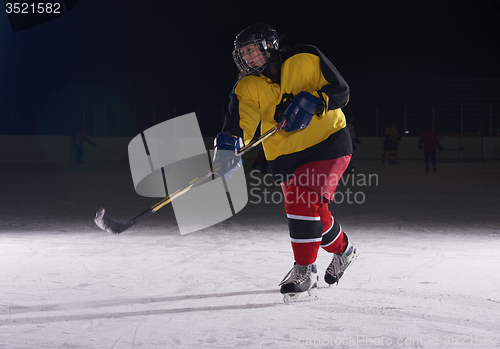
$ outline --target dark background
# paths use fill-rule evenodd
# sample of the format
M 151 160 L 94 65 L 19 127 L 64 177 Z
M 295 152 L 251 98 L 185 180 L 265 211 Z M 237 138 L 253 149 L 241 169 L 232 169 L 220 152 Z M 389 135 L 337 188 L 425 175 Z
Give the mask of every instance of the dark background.
M 233 40 L 238 32 L 254 22 L 268 22 L 281 34 L 286 34 L 282 44 L 289 46 L 304 43 L 316 45 L 327 55 L 351 86 L 351 100 L 343 112 L 355 118 L 359 136 L 372 136 L 388 122 L 395 121 L 411 135 L 431 121 L 433 107 L 437 132 L 478 132 L 496 135 L 500 126 L 500 75 L 498 47 L 499 1 L 440 1 L 323 1 L 273 4 L 240 2 L 178 2 L 162 1 L 82 0 L 70 11 L 46 24 L 13 33 L 6 12 L 0 13 L 0 134 L 72 135 L 84 125 L 92 136 L 130 136 L 169 118 L 196 110 L 203 135 L 212 137 L 220 130 L 230 91 L 236 80 L 237 71 L 231 56 Z

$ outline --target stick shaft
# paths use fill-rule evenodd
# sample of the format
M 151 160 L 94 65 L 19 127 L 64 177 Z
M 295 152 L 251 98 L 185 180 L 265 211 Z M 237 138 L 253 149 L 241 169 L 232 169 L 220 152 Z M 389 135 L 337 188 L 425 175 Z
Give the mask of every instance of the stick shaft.
M 238 151 L 238 155 L 242 155 L 254 148 L 268 138 L 279 131 L 280 130 L 286 125 L 287 121 L 286 117 L 281 123 L 270 129 L 259 137 L 256 141 L 242 148 Z

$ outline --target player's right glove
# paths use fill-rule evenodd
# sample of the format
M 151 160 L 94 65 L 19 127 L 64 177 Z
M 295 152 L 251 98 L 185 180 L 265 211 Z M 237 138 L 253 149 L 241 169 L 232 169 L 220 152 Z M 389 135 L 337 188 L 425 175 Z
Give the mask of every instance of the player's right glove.
M 242 144 L 241 138 L 236 137 L 221 133 L 219 133 L 216 137 L 214 144 L 215 152 L 213 162 L 215 173 L 220 176 L 224 176 L 227 180 L 231 178 L 231 174 L 237 170 L 242 164 L 242 158 L 236 152 L 241 148 Z
M 287 119 L 287 123 L 283 128 L 286 132 L 290 132 L 304 129 L 308 126 L 313 117 L 318 111 L 322 112 L 324 107 L 322 99 L 304 91 L 303 91 L 294 97 L 292 101 L 286 105 L 282 109 L 280 118 L 277 121 L 278 124 L 282 122 L 285 117 Z

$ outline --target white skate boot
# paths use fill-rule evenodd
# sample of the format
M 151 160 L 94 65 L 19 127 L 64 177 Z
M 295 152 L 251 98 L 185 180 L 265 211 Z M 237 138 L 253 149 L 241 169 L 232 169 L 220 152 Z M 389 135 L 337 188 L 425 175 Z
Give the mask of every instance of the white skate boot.
M 300 265 L 294 262 L 294 266 L 283 279 L 279 285 L 280 286 L 280 291 L 284 296 L 284 302 L 286 303 L 301 300 L 299 301 L 317 299 L 316 292 L 319 279 L 317 273 L 317 268 L 315 264 L 305 265 Z
M 347 268 L 358 256 L 356 248 L 352 243 L 348 241 L 346 248 L 343 253 L 339 254 L 333 254 L 333 258 L 325 273 L 324 279 L 330 286 L 335 283 L 337 283 L 344 273 Z

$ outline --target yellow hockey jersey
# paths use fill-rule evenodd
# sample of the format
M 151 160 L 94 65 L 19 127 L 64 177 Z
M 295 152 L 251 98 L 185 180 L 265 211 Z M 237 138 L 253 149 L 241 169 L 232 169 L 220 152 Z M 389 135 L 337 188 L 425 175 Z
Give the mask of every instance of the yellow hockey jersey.
M 315 46 L 301 45 L 282 53 L 280 83 L 274 83 L 265 73 L 258 76 L 250 75 L 243 78 L 235 85 L 230 96 L 229 110 L 225 118 L 223 132 L 242 138 L 245 144 L 249 143 L 255 135 L 258 126 L 261 125 L 261 132 L 265 132 L 275 126 L 282 107 L 301 91 L 306 91 L 321 98 L 324 104 L 324 110 L 320 115 L 314 116 L 308 127 L 302 130 L 290 132 L 281 131 L 264 141 L 263 146 L 266 157 L 273 173 L 279 182 L 284 176 L 292 174 L 297 167 L 308 162 L 336 158 L 352 153 L 352 145 L 346 125 L 346 120 L 341 108 L 347 104 L 349 97 L 349 86 L 331 62 Z

